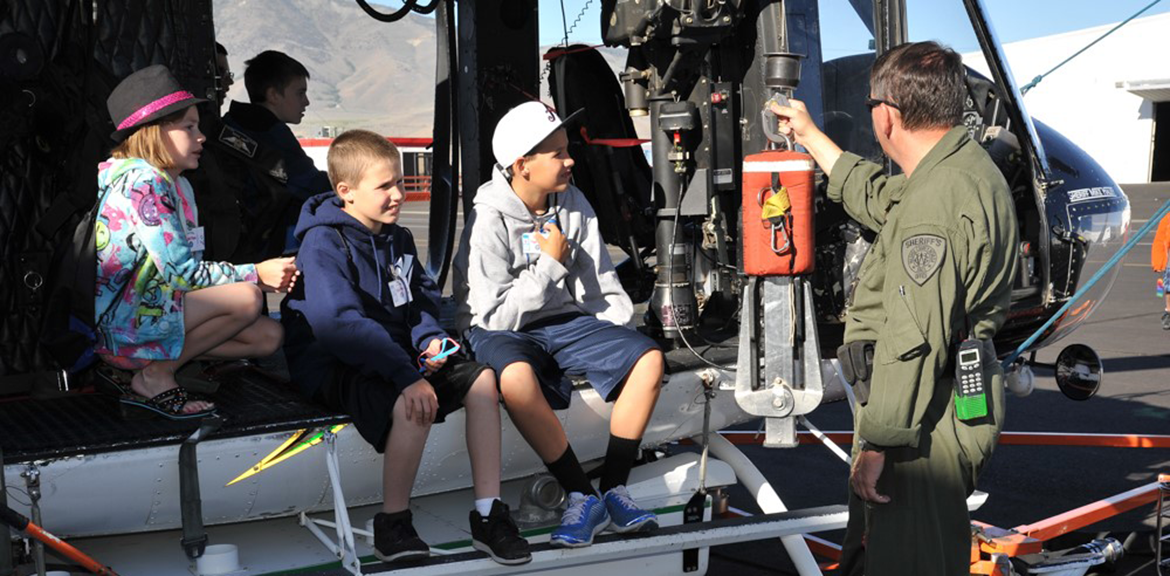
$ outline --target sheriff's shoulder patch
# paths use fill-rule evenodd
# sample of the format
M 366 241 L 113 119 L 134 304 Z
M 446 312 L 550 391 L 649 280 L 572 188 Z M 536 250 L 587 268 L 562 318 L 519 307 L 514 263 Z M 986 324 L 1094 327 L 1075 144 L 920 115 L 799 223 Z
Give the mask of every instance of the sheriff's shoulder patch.
M 904 268 L 909 277 L 920 286 L 925 284 L 941 266 L 946 250 L 946 240 L 942 237 L 930 234 L 919 234 L 906 239 L 902 243 L 901 255 Z

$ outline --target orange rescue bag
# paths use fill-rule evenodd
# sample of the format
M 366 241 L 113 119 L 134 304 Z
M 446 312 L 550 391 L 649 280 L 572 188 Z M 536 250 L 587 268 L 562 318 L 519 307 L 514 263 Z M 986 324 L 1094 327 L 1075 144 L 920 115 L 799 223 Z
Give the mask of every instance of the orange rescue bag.
M 743 166 L 742 233 L 744 272 L 750 275 L 804 275 L 814 271 L 814 240 L 815 232 L 813 223 L 814 161 L 808 154 L 787 150 L 770 150 L 747 156 Z

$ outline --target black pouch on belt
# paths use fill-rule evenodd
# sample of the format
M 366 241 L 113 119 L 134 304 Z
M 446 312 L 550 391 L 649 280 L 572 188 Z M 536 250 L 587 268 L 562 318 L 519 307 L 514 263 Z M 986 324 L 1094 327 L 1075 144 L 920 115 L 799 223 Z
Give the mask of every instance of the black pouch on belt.
M 870 384 L 872 373 L 875 341 L 864 340 L 851 342 L 844 344 L 837 349 L 837 354 L 841 367 L 841 373 L 846 382 L 852 386 L 858 403 L 863 406 L 867 404 L 870 392 Z

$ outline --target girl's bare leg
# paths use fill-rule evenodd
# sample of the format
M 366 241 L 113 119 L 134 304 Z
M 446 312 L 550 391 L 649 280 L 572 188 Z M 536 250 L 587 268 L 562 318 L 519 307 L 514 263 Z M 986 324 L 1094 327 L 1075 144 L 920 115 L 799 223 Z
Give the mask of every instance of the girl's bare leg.
M 257 323 L 261 309 L 262 294 L 258 287 L 249 283 L 235 283 L 206 288 L 184 294 L 184 320 L 186 333 L 182 351 L 179 359 L 153 362 L 135 375 L 132 381 L 132 387 L 135 392 L 149 398 L 176 387 L 174 376 L 175 370 L 190 360 L 234 339 L 247 328 Z M 192 401 L 185 405 L 183 411 L 187 413 L 200 411 L 212 406 L 210 402 Z
M 254 358 L 270 356 L 280 349 L 283 339 L 283 328 L 279 322 L 266 316 L 259 316 L 253 323 L 245 328 L 234 337 L 213 348 L 199 357 L 204 358 L 230 360 L 245 358 Z

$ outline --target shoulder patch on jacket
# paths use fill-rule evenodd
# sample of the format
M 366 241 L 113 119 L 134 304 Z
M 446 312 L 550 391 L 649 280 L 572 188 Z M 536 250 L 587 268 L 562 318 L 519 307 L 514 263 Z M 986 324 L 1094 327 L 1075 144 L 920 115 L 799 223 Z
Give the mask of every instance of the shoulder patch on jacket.
M 246 134 L 229 126 L 224 124 L 219 136 L 219 141 L 232 149 L 249 158 L 254 158 L 258 147 L 258 143 Z
M 941 266 L 946 252 L 946 241 L 943 237 L 931 234 L 920 234 L 905 239 L 902 244 L 901 255 L 904 268 L 909 277 L 920 286 L 925 284 Z
M 269 175 L 271 176 L 283 184 L 287 185 L 288 181 L 288 175 L 284 166 L 284 162 L 283 158 L 278 161 L 274 167 L 269 170 Z

